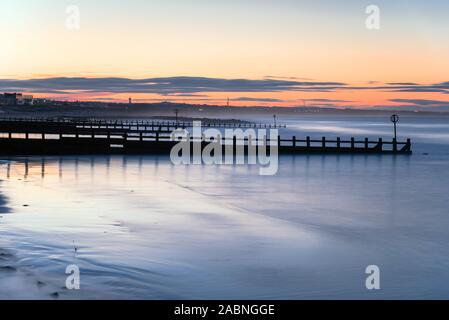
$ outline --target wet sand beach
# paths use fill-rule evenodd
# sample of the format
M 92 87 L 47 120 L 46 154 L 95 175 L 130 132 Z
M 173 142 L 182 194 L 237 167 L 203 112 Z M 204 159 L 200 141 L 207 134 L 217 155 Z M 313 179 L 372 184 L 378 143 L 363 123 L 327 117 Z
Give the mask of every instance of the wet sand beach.
M 449 177 L 446 169 L 449 162 L 449 126 L 441 119 L 404 119 L 400 133 L 413 139 L 414 156 L 356 156 L 344 155 L 282 156 L 277 176 L 259 176 L 259 166 L 174 166 L 168 157 L 138 156 L 110 156 L 24 157 L 12 159 L 0 168 L 1 192 L 4 205 L 10 211 L 2 214 L 0 226 L 4 270 L 0 272 L 0 298 L 89 299 L 345 299 L 445 298 L 449 293 L 449 252 L 447 248 L 449 219 L 447 214 L 446 193 Z M 374 118 L 355 121 L 335 118 L 322 118 L 313 120 L 301 119 L 289 122 L 289 135 L 349 135 L 358 134 L 388 137 L 391 128 L 380 119 Z M 371 292 L 365 289 L 365 267 L 375 264 L 382 270 L 382 290 Z M 65 290 L 66 266 L 76 264 L 81 270 L 81 291 Z

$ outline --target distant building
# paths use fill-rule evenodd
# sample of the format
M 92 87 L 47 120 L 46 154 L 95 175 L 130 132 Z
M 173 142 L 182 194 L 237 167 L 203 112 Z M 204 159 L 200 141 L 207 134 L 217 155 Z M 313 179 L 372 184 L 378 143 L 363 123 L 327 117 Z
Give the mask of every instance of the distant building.
M 0 98 L 1 99 L 0 102 L 1 105 L 17 105 L 17 94 L 15 93 L 4 93 Z
M 32 95 L 22 95 L 21 93 L 21 95 L 17 97 L 17 105 L 33 105 L 34 101 L 34 100 Z
M 34 101 L 34 99 L 32 95 L 24 95 L 20 93 L 3 93 L 5 94 L 0 94 L 0 105 L 10 106 L 23 105 L 33 105 Z

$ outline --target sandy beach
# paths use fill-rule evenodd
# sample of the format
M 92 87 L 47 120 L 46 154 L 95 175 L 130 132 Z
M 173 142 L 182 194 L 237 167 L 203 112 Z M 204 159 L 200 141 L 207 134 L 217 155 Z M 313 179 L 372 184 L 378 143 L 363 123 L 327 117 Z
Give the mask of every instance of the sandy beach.
M 278 175 L 270 177 L 258 176 L 258 166 L 173 166 L 168 157 L 138 156 L 110 156 L 20 157 L 0 166 L 0 174 L 3 211 L 0 225 L 2 256 L 0 279 L 0 297 L 7 299 L 21 298 L 28 299 L 230 299 L 311 299 L 441 298 L 447 295 L 448 270 L 446 188 L 449 178 L 447 174 L 449 135 L 447 122 L 437 118 L 409 118 L 401 123 L 400 135 L 411 137 L 414 143 L 414 156 L 281 156 Z M 389 138 L 391 127 L 382 119 L 315 118 L 289 120 L 287 134 L 298 136 L 324 134 L 330 136 L 368 135 Z M 383 289 L 374 293 L 367 291 L 364 284 L 366 265 L 378 264 L 383 270 Z M 65 268 L 72 264 L 79 265 L 81 272 L 81 291 L 68 291 L 65 287 Z
M 17 250 L 14 243 L 12 243 L 6 239 L 5 234 L 2 234 L 0 241 L 0 288 L 1 286 L 0 299 L 10 299 L 14 300 L 19 299 L 53 299 L 58 298 L 58 288 L 39 276 L 33 272 L 32 268 L 28 268 L 22 267 L 20 259 L 17 255 Z M 3 181 L 0 181 L 0 224 L 4 224 L 5 216 L 11 213 L 11 209 L 7 206 L 7 201 L 3 193 Z M 7 166 L 8 162 L 1 161 L 0 167 Z

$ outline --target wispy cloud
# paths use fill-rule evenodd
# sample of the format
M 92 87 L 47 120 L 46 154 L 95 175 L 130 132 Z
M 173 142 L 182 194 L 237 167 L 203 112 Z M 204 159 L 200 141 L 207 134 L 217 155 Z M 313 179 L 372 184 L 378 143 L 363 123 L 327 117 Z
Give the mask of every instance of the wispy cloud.
M 316 102 L 333 103 L 344 103 L 355 102 L 353 101 L 348 100 L 330 99 L 307 99 L 304 101 L 311 102 Z M 300 100 L 303 101 L 303 99 Z
M 402 103 L 409 104 L 419 106 L 449 106 L 449 101 L 434 100 L 416 99 L 390 99 L 389 102 Z
M 272 98 L 261 98 L 243 97 L 239 97 L 237 98 L 233 98 L 232 101 L 238 101 L 257 102 L 267 102 L 278 103 L 285 102 L 285 100 Z
M 209 92 L 272 92 L 293 91 L 328 92 L 340 90 L 377 90 L 399 92 L 436 92 L 449 93 L 449 82 L 445 82 L 433 84 L 419 84 L 411 82 L 391 83 L 381 86 L 355 86 L 340 82 L 326 81 L 305 81 L 278 79 L 264 79 L 260 80 L 246 79 L 231 79 L 196 77 L 177 77 L 134 79 L 110 77 L 95 78 L 79 77 L 58 77 L 54 78 L 21 80 L 13 79 L 0 79 L 0 89 L 4 91 L 29 91 L 39 93 L 70 93 L 74 91 L 83 92 L 133 93 L 154 93 L 164 95 L 188 95 Z
M 276 79 L 293 80 L 310 81 L 312 81 L 315 80 L 310 78 L 294 77 L 276 76 L 265 76 L 265 79 Z
M 307 106 L 330 106 L 341 107 L 345 105 L 352 106 L 355 101 L 339 99 L 326 99 L 322 98 L 299 100 L 284 100 L 275 94 L 283 92 L 344 93 L 349 91 L 406 92 L 416 93 L 429 92 L 444 94 L 449 94 L 449 81 L 432 84 L 421 84 L 414 82 L 395 82 L 383 84 L 375 83 L 368 85 L 360 86 L 334 81 L 305 81 L 298 78 L 268 78 L 256 80 L 252 79 L 233 79 L 198 77 L 173 77 L 133 79 L 118 77 L 52 77 L 39 79 L 0 79 L 0 92 L 29 92 L 38 94 L 93 98 L 104 97 L 113 100 L 113 95 L 124 94 L 156 94 L 171 100 L 188 101 L 219 101 L 213 98 L 213 93 L 242 93 L 241 97 L 233 98 L 232 101 L 262 103 L 293 103 L 307 100 Z M 412 105 L 424 107 L 428 106 L 439 107 L 446 107 L 449 102 L 433 100 L 411 99 L 393 99 L 388 102 L 401 104 L 408 106 Z M 251 97 L 251 93 L 266 93 L 267 97 Z M 150 96 L 144 100 L 152 100 L 156 101 L 158 97 Z
M 390 86 L 384 87 L 379 87 L 379 89 L 396 92 L 428 92 L 445 93 L 445 94 L 449 93 L 449 82 L 442 82 L 434 84 L 427 85 L 429 84 L 406 83 L 393 83 L 387 84 Z
M 449 101 L 434 100 L 418 99 L 390 99 L 389 102 L 397 103 L 394 105 L 382 105 L 374 106 L 373 109 L 396 111 L 442 111 L 446 112 L 449 111 Z
M 171 97 L 179 97 L 196 98 L 207 98 L 210 96 L 202 94 L 198 94 L 180 93 L 167 93 L 169 94 L 164 94 L 164 96 Z
M 411 82 L 395 82 L 393 83 L 387 83 L 388 85 L 395 86 L 419 86 L 419 84 Z
M 300 81 L 268 79 L 259 80 L 243 79 L 231 79 L 191 77 L 148 78 L 144 79 L 112 78 L 68 78 L 62 77 L 60 78 L 32 79 L 28 80 L 16 80 L 8 79 L 0 80 L 0 88 L 6 91 L 27 91 L 39 93 L 58 93 L 62 94 L 69 93 L 73 91 L 84 92 L 137 93 L 153 93 L 165 95 L 174 94 L 190 94 L 206 92 L 273 92 L 311 90 L 323 91 L 332 90 L 346 85 L 345 83 L 335 82 L 322 82 Z

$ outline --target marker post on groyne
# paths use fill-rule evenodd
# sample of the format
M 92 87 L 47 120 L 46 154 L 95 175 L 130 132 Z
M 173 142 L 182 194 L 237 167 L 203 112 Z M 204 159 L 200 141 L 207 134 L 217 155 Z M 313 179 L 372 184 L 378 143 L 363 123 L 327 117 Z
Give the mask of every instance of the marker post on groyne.
M 394 142 L 393 147 L 396 152 L 397 150 L 397 124 L 399 121 L 399 116 L 396 114 L 395 114 L 391 116 L 391 122 L 393 122 L 394 126 Z

